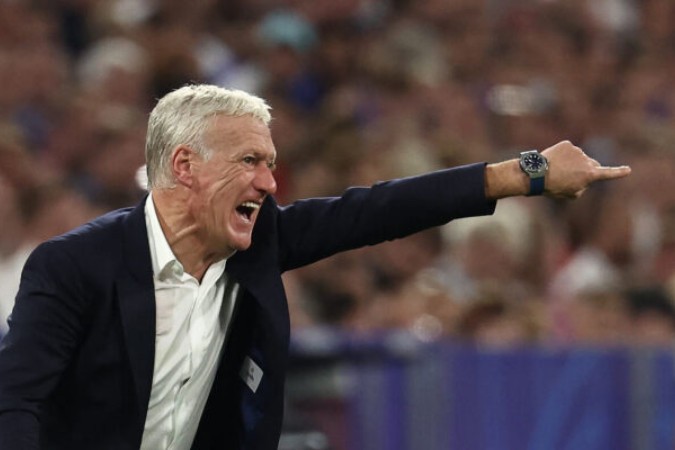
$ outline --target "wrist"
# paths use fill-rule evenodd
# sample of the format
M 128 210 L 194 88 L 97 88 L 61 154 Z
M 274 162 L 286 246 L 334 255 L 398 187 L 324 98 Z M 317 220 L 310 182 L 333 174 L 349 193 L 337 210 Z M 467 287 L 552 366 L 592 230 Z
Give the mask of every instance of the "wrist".
M 513 196 L 526 195 L 530 193 L 530 178 L 521 170 L 518 158 L 497 163 L 487 164 L 485 174 L 485 190 L 486 198 L 493 200 Z
M 529 190 L 527 195 L 530 196 L 542 195 L 545 190 L 545 181 L 548 168 L 548 162 L 547 158 L 536 150 L 528 150 L 520 153 L 519 164 L 521 170 L 529 179 Z

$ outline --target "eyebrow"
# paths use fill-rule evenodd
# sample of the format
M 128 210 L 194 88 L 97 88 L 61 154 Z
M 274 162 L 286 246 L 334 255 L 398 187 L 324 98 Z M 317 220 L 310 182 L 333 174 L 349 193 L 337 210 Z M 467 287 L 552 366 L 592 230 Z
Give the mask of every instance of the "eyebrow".
M 258 159 L 270 161 L 276 161 L 277 156 L 277 152 L 274 152 L 269 156 L 263 152 L 254 150 L 255 151 L 252 151 L 253 155 Z
M 268 154 L 264 151 L 252 149 L 247 149 L 236 152 L 232 157 L 239 158 L 247 155 L 251 155 L 259 159 L 268 159 Z M 276 151 L 271 154 L 271 159 L 276 159 L 277 155 Z

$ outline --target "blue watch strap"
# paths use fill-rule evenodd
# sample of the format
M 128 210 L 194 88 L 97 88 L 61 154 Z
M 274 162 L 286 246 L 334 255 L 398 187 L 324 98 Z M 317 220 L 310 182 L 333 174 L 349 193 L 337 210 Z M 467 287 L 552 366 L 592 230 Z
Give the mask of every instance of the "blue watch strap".
M 530 178 L 530 191 L 529 196 L 533 196 L 542 195 L 545 189 L 545 176 L 534 178 Z

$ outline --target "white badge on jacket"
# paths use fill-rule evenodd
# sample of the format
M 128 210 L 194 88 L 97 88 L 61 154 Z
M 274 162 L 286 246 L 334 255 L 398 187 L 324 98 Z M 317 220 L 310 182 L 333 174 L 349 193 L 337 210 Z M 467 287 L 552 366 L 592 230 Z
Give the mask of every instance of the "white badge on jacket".
M 240 376 L 250 389 L 255 393 L 257 390 L 262 378 L 263 374 L 262 370 L 251 358 L 247 356 L 244 361 L 241 368 L 240 372 Z

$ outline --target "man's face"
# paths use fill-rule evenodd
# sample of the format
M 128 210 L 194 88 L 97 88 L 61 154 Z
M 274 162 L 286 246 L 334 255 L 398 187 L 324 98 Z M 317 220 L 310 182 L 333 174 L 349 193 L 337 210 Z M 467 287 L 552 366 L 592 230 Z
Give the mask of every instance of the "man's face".
M 205 161 L 196 155 L 192 164 L 193 181 L 190 208 L 196 220 L 199 230 L 208 246 L 212 247 L 214 251 L 224 251 L 228 253 L 235 250 L 246 250 L 251 244 L 252 231 L 261 206 L 266 196 L 275 193 L 277 186 L 272 172 L 276 155 L 269 128 L 261 121 L 249 116 L 236 117 L 216 116 L 205 132 L 204 143 L 211 152 L 210 160 Z

